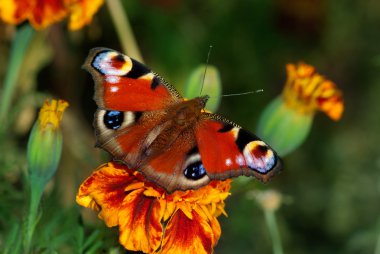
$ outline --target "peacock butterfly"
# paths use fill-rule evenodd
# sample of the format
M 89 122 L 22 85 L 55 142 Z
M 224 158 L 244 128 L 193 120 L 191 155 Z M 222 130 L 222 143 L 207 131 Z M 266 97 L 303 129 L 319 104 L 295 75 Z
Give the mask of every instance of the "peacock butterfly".
M 97 141 L 96 146 L 102 148 L 110 153 L 114 159 L 140 171 L 146 178 L 164 188 L 169 192 L 180 190 L 196 189 L 207 184 L 212 180 L 221 180 L 242 175 L 253 176 L 262 181 L 266 182 L 281 169 L 281 161 L 274 150 L 256 136 L 243 128 L 219 115 L 206 112 L 204 108 L 209 96 L 205 95 L 189 100 L 185 100 L 174 87 L 141 63 L 112 49 L 102 48 L 94 48 L 90 52 L 83 66 L 86 70 L 90 72 L 95 82 L 95 92 L 94 99 L 98 107 L 95 115 L 94 124 Z

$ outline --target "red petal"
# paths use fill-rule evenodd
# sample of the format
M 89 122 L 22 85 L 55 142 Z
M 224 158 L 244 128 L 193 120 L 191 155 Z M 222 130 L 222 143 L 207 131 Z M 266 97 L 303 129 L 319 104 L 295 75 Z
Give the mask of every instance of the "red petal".
M 124 190 L 135 178 L 135 177 L 122 168 L 117 168 L 113 167 L 113 164 L 109 163 L 100 167 L 100 170 L 96 171 L 88 178 L 81 185 L 76 198 L 78 204 L 95 209 L 100 208 L 101 210 L 98 217 L 104 219 L 105 223 L 110 227 L 118 225 L 118 214 L 121 206 L 126 195 Z
M 155 198 L 146 197 L 143 193 L 143 188 L 132 192 L 126 197 L 119 213 L 120 236 L 119 241 L 127 250 L 142 251 L 145 253 L 150 253 L 155 251 L 160 247 L 163 231 L 161 220 L 163 216 L 165 207 L 165 203 Z
M 216 219 L 212 223 L 212 227 L 210 222 L 203 218 L 194 210 L 192 212 L 193 219 L 189 219 L 181 210 L 177 210 L 177 211 L 170 220 L 166 228 L 162 246 L 162 253 L 171 254 L 175 254 L 179 253 L 184 254 L 191 254 L 195 253 L 199 254 L 206 253 L 211 253 L 220 235 L 220 231 L 219 224 Z

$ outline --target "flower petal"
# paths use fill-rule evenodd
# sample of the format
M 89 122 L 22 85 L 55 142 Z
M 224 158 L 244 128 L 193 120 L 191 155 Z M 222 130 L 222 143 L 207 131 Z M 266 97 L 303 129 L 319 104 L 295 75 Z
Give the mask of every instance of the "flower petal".
M 62 0 L 48 0 L 43 1 L 33 1 L 34 5 L 30 12 L 29 20 L 33 27 L 37 29 L 45 28 L 53 23 L 57 22 L 63 19 L 67 15 L 67 11 Z M 20 5 L 20 3 L 17 4 Z
M 18 24 L 26 20 L 28 20 L 35 29 L 42 29 L 65 18 L 66 16 L 70 15 L 69 29 L 78 29 L 91 22 L 93 16 L 104 2 L 104 0 L 0 0 L 0 18 L 6 22 L 12 24 Z
M 220 235 L 220 229 L 219 224 L 215 218 L 211 223 L 205 219 L 194 210 L 193 209 L 192 216 L 193 219 L 189 219 L 181 210 L 177 210 L 168 223 L 165 231 L 165 235 L 163 240 L 161 252 L 168 254 L 178 254 L 176 253 L 186 254 L 199 253 L 197 254 L 207 253 L 211 253 Z
M 321 86 L 320 96 L 317 98 L 317 102 L 319 106 L 319 109 L 324 112 L 332 119 L 336 121 L 340 119 L 344 110 L 343 99 L 340 91 L 335 88 L 335 84 L 329 81 L 325 81 Z
M 151 253 L 155 251 L 160 247 L 163 231 L 161 221 L 163 217 L 165 206 L 165 202 L 154 198 L 146 197 L 143 193 L 145 189 L 139 189 L 128 194 L 120 208 L 119 217 L 120 234 L 119 241 L 127 250 L 142 251 L 145 253 Z
M 63 100 L 45 100 L 44 104 L 40 111 L 39 116 L 39 120 L 40 124 L 43 129 L 50 128 L 54 130 L 58 128 L 62 119 L 65 109 L 69 106 L 68 102 L 67 102 Z
M 70 7 L 70 12 L 71 10 L 69 21 L 69 29 L 74 30 L 80 29 L 81 28 L 85 25 L 91 22 L 93 16 L 98 10 L 103 3 L 105 1 L 101 0 L 78 0 L 80 1 L 75 1 Z
M 49 25 L 53 23 L 61 20 L 67 15 L 67 11 L 64 4 L 61 0 L 38 1 L 22 0 L 0 0 L 0 15 L 2 19 L 6 22 L 13 24 L 18 24 L 27 19 L 28 19 L 34 28 L 39 29 L 44 28 Z
M 17 24 L 21 22 L 26 19 L 27 19 L 29 12 L 30 7 L 31 5 L 30 1 L 26 0 L 0 0 L 0 16 L 5 22 L 13 24 Z
M 81 185 L 76 198 L 77 203 L 85 207 L 88 207 L 95 210 L 100 210 L 99 217 L 103 219 L 108 227 L 110 227 L 118 225 L 118 216 L 120 208 L 126 195 L 124 191 L 127 185 L 131 184 L 134 177 L 120 166 L 116 169 L 112 163 L 108 163 L 103 165 L 88 178 Z
M 338 120 L 340 119 L 344 109 L 343 100 L 341 92 L 332 81 L 325 79 L 322 75 L 318 74 L 313 66 L 302 63 L 297 65 L 289 64 L 286 66 L 287 70 L 287 80 L 283 94 L 284 101 L 287 106 L 303 114 L 312 114 L 317 110 L 325 112 L 328 116 L 334 120 Z

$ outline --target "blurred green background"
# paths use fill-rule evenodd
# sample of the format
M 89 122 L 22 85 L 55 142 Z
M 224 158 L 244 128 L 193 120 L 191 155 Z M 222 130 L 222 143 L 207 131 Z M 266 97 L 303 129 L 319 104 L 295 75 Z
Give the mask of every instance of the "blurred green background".
M 216 1 L 142 0 L 123 2 L 138 44 L 146 64 L 182 91 L 187 77 L 194 68 L 205 62 L 210 45 L 214 45 L 209 62 L 220 70 L 224 94 L 264 89 L 264 93 L 223 98 L 218 112 L 254 132 L 260 114 L 267 104 L 281 92 L 285 79 L 285 63 L 303 61 L 316 67 L 319 72 L 336 83 L 343 92 L 345 111 L 342 120 L 335 123 L 322 114 L 316 115 L 310 136 L 298 150 L 284 158 L 285 169 L 268 184 L 264 185 L 252 179 L 236 181 L 226 207 L 229 218 L 221 217 L 222 235 L 214 253 L 272 253 L 272 245 L 262 211 L 256 202 L 247 197 L 247 190 L 276 189 L 284 196 L 284 203 L 276 214 L 285 253 L 380 253 L 380 101 L 380 2 L 373 0 L 284 0 L 262 1 L 256 0 Z M 63 23 L 54 25 L 34 38 L 33 43 L 40 49 L 28 53 L 21 75 L 15 101 L 22 101 L 14 125 L 7 138 L 1 141 L 0 148 L 2 173 L 0 191 L 0 231 L 8 230 L 12 221 L 22 216 L 25 204 L 24 189 L 20 184 L 25 166 L 25 151 L 28 134 L 36 115 L 38 106 L 46 94 L 69 101 L 70 106 L 63 120 L 64 150 L 61 165 L 44 201 L 46 209 L 41 221 L 41 229 L 52 218 L 57 218 L 58 209 L 75 206 L 75 196 L 78 186 L 100 163 L 108 160 L 107 155 L 94 148 L 94 137 L 91 123 L 96 106 L 93 100 L 93 80 L 80 68 L 90 48 L 102 46 L 122 50 L 107 7 L 103 6 L 90 25 L 76 32 L 68 31 Z M 4 79 L 11 40 L 14 30 L 11 26 L 0 23 L 0 77 Z M 88 211 L 84 213 L 87 234 L 96 229 L 109 232 L 101 222 L 94 219 L 95 212 Z M 116 241 L 117 230 L 106 235 Z

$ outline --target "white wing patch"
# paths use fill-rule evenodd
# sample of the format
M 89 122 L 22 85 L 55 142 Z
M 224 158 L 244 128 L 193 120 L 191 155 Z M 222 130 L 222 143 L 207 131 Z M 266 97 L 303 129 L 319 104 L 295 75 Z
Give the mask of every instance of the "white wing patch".
M 132 67 L 132 60 L 128 57 L 117 52 L 113 51 L 104 51 L 106 52 L 99 53 L 94 59 L 92 63 L 93 67 L 100 72 L 105 75 L 110 75 L 121 76 L 125 75 L 131 71 Z M 119 66 L 115 66 L 115 58 L 119 60 L 117 62 Z

